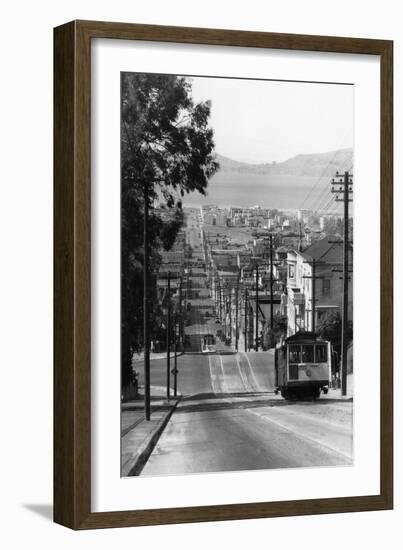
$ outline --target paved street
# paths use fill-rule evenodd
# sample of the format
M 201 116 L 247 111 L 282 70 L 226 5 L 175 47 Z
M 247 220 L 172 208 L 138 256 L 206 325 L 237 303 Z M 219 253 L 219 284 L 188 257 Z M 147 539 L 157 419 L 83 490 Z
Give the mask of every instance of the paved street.
M 195 397 L 206 394 L 212 395 L 263 392 L 273 392 L 274 360 L 274 354 L 270 352 L 247 353 L 239 352 L 240 353 L 210 354 L 185 354 L 178 356 L 178 392 L 184 396 Z M 151 386 L 166 386 L 166 358 L 151 361 Z M 136 368 L 139 373 L 140 386 L 143 382 L 143 362 L 136 362 Z M 171 374 L 171 386 L 173 389 L 173 378 Z M 171 369 L 173 366 L 173 360 L 171 356 Z
M 217 336 L 214 347 L 215 353 L 201 354 L 201 342 L 205 334 L 217 335 L 224 328 L 215 315 L 205 313 L 212 299 L 206 271 L 200 267 L 197 257 L 205 259 L 202 249 L 201 228 L 195 211 L 186 218 L 186 242 L 196 256 L 185 286 L 185 303 L 189 305 L 186 312 L 184 331 L 187 342 L 185 351 L 177 357 L 179 402 L 149 455 L 140 475 L 146 476 L 209 472 L 283 468 L 351 465 L 353 461 L 353 406 L 352 399 L 341 398 L 340 391 L 331 389 L 327 395 L 322 394 L 319 400 L 307 401 L 288 401 L 274 393 L 274 350 L 243 352 L 244 342 L 241 330 L 238 352 Z M 151 359 L 150 375 L 153 400 L 165 398 L 167 375 L 166 357 L 162 354 Z M 139 410 L 130 411 L 130 406 L 122 427 L 125 434 L 139 414 Z M 144 366 L 141 360 L 136 360 L 134 366 L 139 376 L 140 388 L 144 382 Z M 174 369 L 174 360 L 171 354 L 170 369 Z M 173 391 L 174 379 L 171 373 L 170 384 Z
M 331 397 L 312 402 L 288 402 L 273 393 L 273 382 L 274 358 L 272 352 L 244 353 L 217 355 L 183 355 L 178 358 L 178 389 L 183 396 L 180 403 L 143 470 L 141 475 L 167 475 L 172 474 L 257 469 L 343 465 L 352 464 L 352 402 Z M 166 364 L 164 360 L 152 361 L 151 372 L 151 385 L 164 385 L 166 378 Z

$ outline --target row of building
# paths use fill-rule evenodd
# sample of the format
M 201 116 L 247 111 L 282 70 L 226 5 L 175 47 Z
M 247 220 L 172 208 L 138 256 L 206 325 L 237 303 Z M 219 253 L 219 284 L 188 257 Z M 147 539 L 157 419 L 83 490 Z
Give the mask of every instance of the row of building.
M 308 226 L 313 231 L 324 231 L 327 222 L 336 218 L 341 219 L 339 215 L 332 214 L 320 215 L 318 213 L 307 210 L 299 210 L 283 212 L 276 209 L 271 209 L 263 208 L 257 205 L 245 208 L 237 207 L 224 208 L 214 205 L 204 205 L 201 209 L 202 220 L 204 224 L 222 227 L 249 227 L 265 229 L 272 231 L 289 231 L 298 232 Z
M 288 336 L 300 330 L 311 330 L 316 327 L 331 313 L 341 313 L 343 298 L 343 281 L 341 275 L 343 263 L 343 246 L 340 240 L 331 236 L 326 236 L 310 244 L 297 239 L 284 245 L 281 238 L 272 238 L 273 250 L 271 255 L 268 239 L 255 239 L 253 246 L 228 249 L 218 249 L 210 242 L 207 256 L 211 285 L 217 309 L 220 310 L 220 293 L 230 294 L 230 302 L 233 309 L 236 294 L 244 295 L 246 290 L 249 295 L 248 305 L 254 320 L 253 332 L 256 333 L 256 306 L 258 310 L 258 333 L 264 333 L 270 326 L 269 320 L 272 307 L 275 317 L 285 319 Z M 349 297 L 348 317 L 352 320 L 352 291 Z M 353 250 L 351 246 L 349 262 L 351 266 Z M 350 278 L 351 288 L 353 283 L 352 272 Z M 229 317 L 227 310 L 223 315 Z M 221 310 L 223 300 L 221 296 Z

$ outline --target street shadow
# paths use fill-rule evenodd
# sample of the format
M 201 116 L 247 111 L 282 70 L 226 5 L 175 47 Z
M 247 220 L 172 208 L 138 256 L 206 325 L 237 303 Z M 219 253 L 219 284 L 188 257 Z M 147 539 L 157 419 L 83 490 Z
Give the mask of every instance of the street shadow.
M 333 404 L 334 403 L 340 403 L 353 402 L 353 397 L 339 398 L 328 397 L 324 397 L 315 400 L 315 404 L 324 406 Z M 295 402 L 301 404 L 312 403 L 312 401 L 308 400 L 305 401 L 299 400 Z
M 122 412 L 131 411 L 142 411 L 144 408 L 144 401 L 143 399 L 136 402 L 132 402 L 121 408 Z M 166 411 L 170 409 L 171 405 L 165 402 L 161 404 L 156 404 L 155 401 L 162 401 L 161 397 L 157 399 L 150 398 L 152 405 L 152 411 Z
M 183 413 L 194 412 L 205 412 L 221 410 L 238 410 L 267 407 L 281 407 L 291 405 L 286 401 L 282 401 L 268 398 L 270 399 L 265 399 L 249 401 L 244 401 L 238 402 L 234 401 L 228 402 L 211 402 L 191 403 L 183 405 L 176 409 L 175 415 L 179 415 Z
M 49 521 L 53 522 L 53 505 L 49 504 L 23 504 L 22 506 L 28 510 L 44 518 Z
M 183 402 L 185 401 L 204 400 L 237 397 L 242 397 L 246 398 L 266 395 L 267 396 L 275 392 L 269 392 L 235 392 L 221 393 L 207 392 L 203 393 L 193 394 L 189 396 L 182 397 L 181 401 Z
M 323 407 L 330 406 L 334 403 L 337 403 L 349 401 L 349 399 L 343 399 L 333 398 L 335 399 L 301 400 L 291 401 L 274 397 L 274 392 L 250 392 L 228 393 L 211 393 L 205 393 L 195 394 L 191 396 L 182 397 L 180 406 L 175 410 L 175 415 L 188 412 L 201 412 L 221 410 L 230 410 L 269 407 L 290 407 L 310 405 L 315 404 Z M 221 401 L 229 398 L 245 398 L 241 401 Z

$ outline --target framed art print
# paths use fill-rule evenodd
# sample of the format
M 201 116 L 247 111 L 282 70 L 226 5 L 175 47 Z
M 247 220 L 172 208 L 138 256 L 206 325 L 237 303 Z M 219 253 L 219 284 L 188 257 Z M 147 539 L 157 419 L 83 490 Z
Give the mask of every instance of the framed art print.
M 75 21 L 55 28 L 55 165 L 55 252 L 54 477 L 55 521 L 74 529 L 113 527 L 387 509 L 393 506 L 392 245 L 392 51 L 391 41 L 81 21 Z

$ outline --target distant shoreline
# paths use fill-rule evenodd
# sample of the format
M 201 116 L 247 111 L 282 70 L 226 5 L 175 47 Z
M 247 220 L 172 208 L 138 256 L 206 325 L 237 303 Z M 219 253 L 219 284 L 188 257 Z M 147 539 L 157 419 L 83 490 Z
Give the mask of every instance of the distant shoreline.
M 240 174 L 228 172 L 219 172 L 210 180 L 206 196 L 195 191 L 184 197 L 182 201 L 184 206 L 196 208 L 205 205 L 213 204 L 225 208 L 235 207 L 242 208 L 248 208 L 257 205 L 263 208 L 294 212 L 302 210 L 326 211 L 329 215 L 342 213 L 340 203 L 328 204 L 332 197 L 331 192 L 331 180 L 328 176 L 320 177 L 296 176 L 272 176 L 256 174 Z

